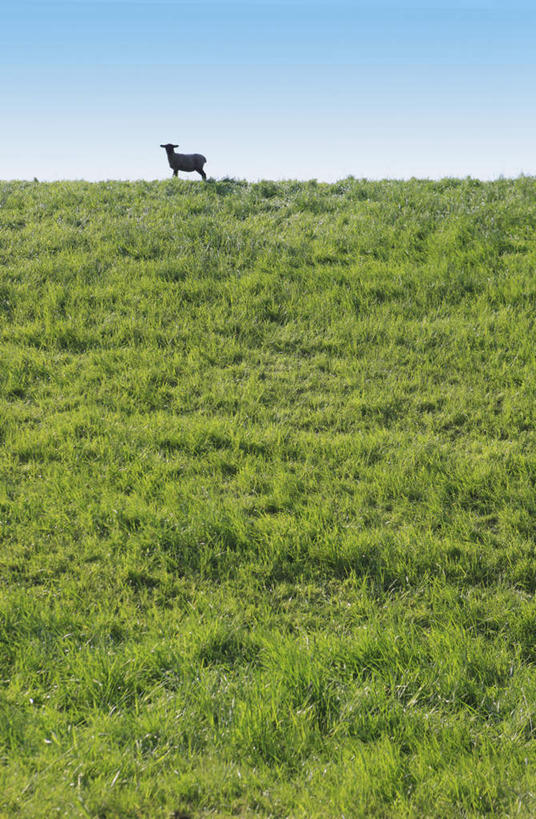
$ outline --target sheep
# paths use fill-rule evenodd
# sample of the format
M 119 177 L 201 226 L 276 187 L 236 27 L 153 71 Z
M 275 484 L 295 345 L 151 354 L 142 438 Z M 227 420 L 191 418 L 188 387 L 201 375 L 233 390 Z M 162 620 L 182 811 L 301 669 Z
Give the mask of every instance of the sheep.
M 175 144 L 168 143 L 159 145 L 166 150 L 169 165 L 173 171 L 173 176 L 178 177 L 178 170 L 189 172 L 197 171 L 206 182 L 206 176 L 203 167 L 207 160 L 202 154 L 182 154 L 174 152 L 174 148 L 180 147 Z

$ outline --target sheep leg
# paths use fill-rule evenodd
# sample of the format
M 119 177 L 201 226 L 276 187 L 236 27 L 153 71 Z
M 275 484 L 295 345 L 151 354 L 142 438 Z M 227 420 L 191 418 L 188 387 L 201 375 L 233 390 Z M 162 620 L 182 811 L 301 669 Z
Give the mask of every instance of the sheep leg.
M 178 170 L 174 169 L 176 170 L 173 170 L 173 177 L 178 177 Z
M 206 180 L 206 174 L 202 168 L 198 168 L 197 171 L 202 177 L 205 182 Z

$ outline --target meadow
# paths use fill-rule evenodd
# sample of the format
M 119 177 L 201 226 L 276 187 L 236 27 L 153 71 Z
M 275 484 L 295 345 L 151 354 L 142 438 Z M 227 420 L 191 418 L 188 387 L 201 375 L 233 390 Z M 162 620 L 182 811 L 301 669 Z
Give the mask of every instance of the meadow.
M 532 816 L 536 815 L 536 439 L 536 178 L 508 180 L 284 182 L 0 182 L 0 816 L 13 817 L 230 817 L 425 817 Z

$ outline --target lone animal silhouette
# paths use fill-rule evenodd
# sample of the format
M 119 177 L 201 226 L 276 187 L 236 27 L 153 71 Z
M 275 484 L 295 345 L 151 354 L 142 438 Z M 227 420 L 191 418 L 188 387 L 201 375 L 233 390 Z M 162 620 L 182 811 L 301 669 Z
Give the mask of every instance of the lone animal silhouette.
M 206 182 L 206 176 L 203 167 L 207 160 L 202 154 L 185 154 L 175 153 L 174 149 L 180 146 L 174 144 L 169 143 L 159 145 L 166 150 L 169 165 L 173 171 L 173 176 L 178 177 L 178 171 L 190 172 L 195 171 L 199 173 Z

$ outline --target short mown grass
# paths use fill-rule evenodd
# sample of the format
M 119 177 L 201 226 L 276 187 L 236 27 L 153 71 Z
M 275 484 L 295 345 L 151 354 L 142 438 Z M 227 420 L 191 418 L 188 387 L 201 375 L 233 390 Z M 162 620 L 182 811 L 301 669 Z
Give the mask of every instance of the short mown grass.
M 535 816 L 536 812 L 536 179 L 361 182 L 351 178 L 337 183 L 283 182 L 0 183 L 0 815 L 27 817 L 168 817 L 180 810 L 192 816 L 415 817 Z

